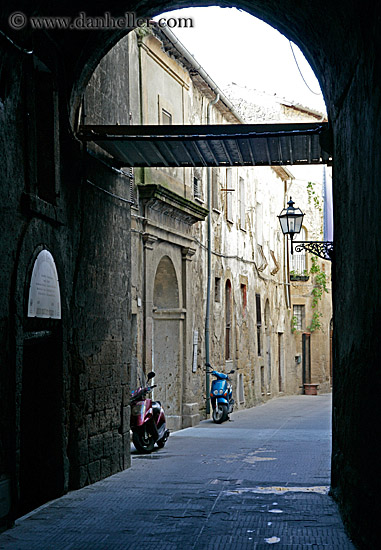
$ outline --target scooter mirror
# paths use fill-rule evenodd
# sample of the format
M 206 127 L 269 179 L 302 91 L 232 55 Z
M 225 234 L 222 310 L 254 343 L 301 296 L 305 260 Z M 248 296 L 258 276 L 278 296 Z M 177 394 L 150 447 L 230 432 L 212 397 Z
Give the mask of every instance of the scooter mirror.
M 155 377 L 155 373 L 153 371 L 149 373 L 148 372 L 147 379 L 148 380 L 149 380 Z
M 229 373 L 229 374 L 233 374 L 235 371 L 233 368 Z

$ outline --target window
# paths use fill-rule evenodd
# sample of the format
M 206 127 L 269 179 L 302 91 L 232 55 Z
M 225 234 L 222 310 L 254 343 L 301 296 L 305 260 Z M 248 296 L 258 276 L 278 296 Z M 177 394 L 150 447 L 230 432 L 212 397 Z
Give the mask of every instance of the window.
M 225 190 L 226 196 L 226 217 L 227 221 L 233 222 L 233 208 L 232 194 L 234 190 L 233 188 L 232 177 L 232 170 L 231 168 L 227 168 L 226 175 L 226 192 Z
M 193 190 L 194 198 L 196 198 L 200 199 L 201 197 L 201 191 L 200 180 L 196 177 L 194 177 L 193 180 Z
M 215 278 L 214 293 L 214 300 L 219 303 L 221 300 L 221 279 L 218 277 Z
M 58 96 L 55 88 L 52 74 L 43 64 L 36 60 L 35 83 L 35 113 L 36 127 L 35 125 L 37 147 L 36 154 L 36 169 L 37 191 L 38 196 L 45 201 L 56 204 L 58 192 L 58 168 L 59 164 L 58 153 Z
M 260 295 L 256 293 L 256 308 L 257 340 L 257 350 L 258 356 L 261 356 L 262 354 L 261 331 L 261 327 L 262 323 L 261 318 L 261 304 Z
M 256 312 L 257 326 L 261 326 L 262 322 L 261 321 L 261 304 L 260 295 L 258 294 L 256 294 Z
M 293 313 L 294 321 L 295 321 L 293 325 L 295 329 L 296 330 L 300 331 L 304 330 L 305 310 L 305 306 L 303 305 L 294 305 L 293 308 Z
M 242 313 L 244 319 L 246 317 L 247 301 L 247 288 L 246 284 L 241 284 L 241 289 L 242 307 Z
M 293 254 L 290 254 L 290 270 L 292 274 L 299 275 L 306 275 L 306 253 L 305 249 L 300 252 L 295 252 L 295 244 L 294 246 L 294 250 Z M 306 229 L 302 228 L 300 233 L 295 240 L 306 241 Z
M 211 172 L 211 187 L 212 207 L 213 209 L 218 210 L 220 209 L 219 198 L 220 188 L 218 169 L 212 167 Z
M 164 109 L 162 109 L 162 124 L 165 125 L 172 125 L 172 117 L 171 113 Z
M 240 227 L 242 230 L 246 230 L 246 207 L 245 186 L 245 180 L 241 177 L 239 178 L 240 192 Z

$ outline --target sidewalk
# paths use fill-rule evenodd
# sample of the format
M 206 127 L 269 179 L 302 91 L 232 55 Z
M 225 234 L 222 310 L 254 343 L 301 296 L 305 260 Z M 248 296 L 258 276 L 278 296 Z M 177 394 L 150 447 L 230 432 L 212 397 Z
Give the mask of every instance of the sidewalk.
M 328 495 L 330 450 L 330 395 L 279 398 L 249 410 L 233 413 L 231 421 L 218 426 L 207 420 L 196 427 L 172 434 L 165 448 L 148 455 L 133 454 L 132 468 L 93 485 L 67 495 L 18 520 L 14 528 L 0 535 L 0 550 L 124 550 L 141 548 L 145 550 L 210 549 L 280 549 L 351 550 L 355 548 L 345 534 L 335 503 Z

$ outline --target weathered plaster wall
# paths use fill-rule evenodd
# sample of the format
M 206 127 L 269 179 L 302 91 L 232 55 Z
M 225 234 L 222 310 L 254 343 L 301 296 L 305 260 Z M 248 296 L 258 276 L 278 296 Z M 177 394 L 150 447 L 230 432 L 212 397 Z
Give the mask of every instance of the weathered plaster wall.
M 189 113 L 189 93 L 190 79 L 189 75 L 182 66 L 163 51 L 161 42 L 151 34 L 134 33 L 129 36 L 131 41 L 137 40 L 139 49 L 141 93 L 142 103 L 141 102 L 142 124 L 167 124 L 167 120 L 163 118 L 164 112 L 170 115 L 170 124 L 187 124 Z M 170 188 L 182 196 L 190 198 L 189 189 L 192 183 L 189 176 L 191 172 L 178 168 L 155 168 L 144 171 L 141 183 L 151 183 L 163 185 Z
M 271 168 L 250 169 L 232 168 L 229 175 L 226 169 L 217 169 L 212 177 L 212 185 L 218 188 L 213 194 L 212 231 L 211 341 L 211 362 L 214 368 L 226 371 L 233 367 L 239 371 L 232 377 L 238 407 L 251 406 L 272 396 L 295 391 L 292 369 L 294 364 L 293 342 L 289 328 L 290 313 L 285 302 L 284 285 L 283 240 L 276 225 L 271 223 L 282 208 L 284 199 L 284 183 Z M 198 370 L 193 379 L 194 392 L 198 397 L 200 410 L 205 414 L 205 403 L 202 398 L 205 386 L 203 367 L 205 344 L 204 331 L 206 300 L 206 246 L 207 242 L 206 224 L 198 224 L 195 228 L 195 235 L 199 250 L 194 261 L 194 267 L 197 274 L 193 299 L 199 336 Z M 232 322 L 230 340 L 231 351 L 229 360 L 225 360 L 225 286 L 228 279 L 231 284 Z M 206 107 L 208 102 L 194 85 L 192 99 L 192 118 L 199 123 L 206 123 Z M 260 351 L 257 342 L 256 294 L 260 295 L 261 308 Z M 201 170 L 201 200 L 206 201 L 207 196 L 206 170 Z M 226 122 L 217 108 L 213 106 L 211 120 L 216 123 Z M 282 384 L 279 386 L 279 345 L 283 346 L 281 356 Z M 267 300 L 270 313 L 266 330 L 264 313 Z M 215 278 L 219 279 L 219 291 L 215 292 Z M 240 186 L 240 179 L 244 181 L 244 192 Z M 245 206 L 243 214 L 241 207 L 242 202 Z
M 303 305 L 305 309 L 305 317 L 302 331 L 298 330 L 294 332 L 294 337 L 297 355 L 302 356 L 302 332 L 311 333 L 310 342 L 311 348 L 311 383 L 319 384 L 319 392 L 330 391 L 332 383 L 331 369 L 330 330 L 330 325 L 332 317 L 332 287 L 331 262 L 315 257 L 320 270 L 326 274 L 326 285 L 328 292 L 324 292 L 316 307 L 314 309 L 312 292 L 316 284 L 314 274 L 310 273 L 313 263 L 311 254 L 306 253 L 306 269 L 309 277 L 307 281 L 290 280 L 292 305 Z M 295 177 L 288 189 L 288 196 L 292 196 L 296 206 L 300 206 L 305 214 L 303 225 L 306 231 L 306 240 L 315 241 L 324 241 L 323 226 L 323 167 L 294 167 L 290 169 Z M 315 312 L 321 314 L 319 320 L 321 328 L 311 332 L 310 327 Z M 298 381 L 300 387 L 303 382 L 300 362 Z M 312 188 L 309 194 L 307 185 L 310 181 Z M 327 168 L 327 178 L 330 178 L 330 168 Z

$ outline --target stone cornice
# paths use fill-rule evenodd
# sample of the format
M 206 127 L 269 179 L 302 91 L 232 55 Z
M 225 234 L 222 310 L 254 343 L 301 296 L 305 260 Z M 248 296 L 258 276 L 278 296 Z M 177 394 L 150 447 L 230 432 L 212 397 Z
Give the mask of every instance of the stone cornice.
M 170 190 L 160 185 L 154 184 L 138 185 L 140 200 L 144 201 L 149 208 L 158 211 L 185 223 L 191 225 L 199 221 L 203 221 L 208 214 L 208 210 L 194 202 L 185 198 Z

